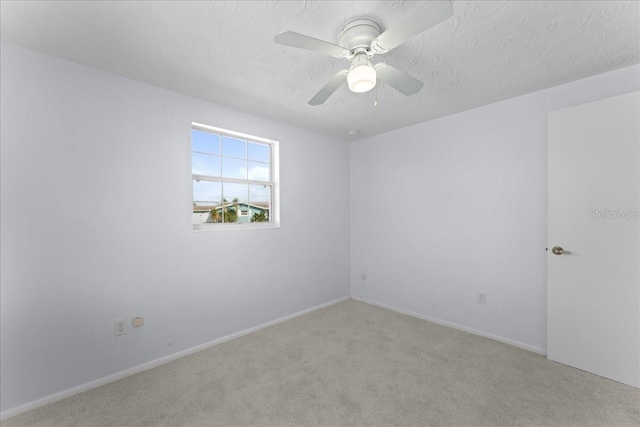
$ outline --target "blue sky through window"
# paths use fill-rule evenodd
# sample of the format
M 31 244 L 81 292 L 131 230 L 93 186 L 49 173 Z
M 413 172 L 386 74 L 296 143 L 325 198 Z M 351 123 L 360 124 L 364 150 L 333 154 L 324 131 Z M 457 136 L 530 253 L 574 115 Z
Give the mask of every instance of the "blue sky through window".
M 212 154 L 220 154 L 220 135 L 215 134 L 194 129 L 192 131 L 192 150 L 196 152 Z

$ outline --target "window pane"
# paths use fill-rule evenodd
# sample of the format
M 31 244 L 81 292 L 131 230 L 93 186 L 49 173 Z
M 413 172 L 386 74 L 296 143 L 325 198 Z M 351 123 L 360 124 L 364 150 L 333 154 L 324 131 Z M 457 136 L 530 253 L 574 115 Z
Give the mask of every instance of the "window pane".
M 251 160 L 248 164 L 248 177 L 250 180 L 261 181 L 270 181 L 270 174 L 269 165 L 265 163 L 251 162 Z
M 248 208 L 248 184 L 228 183 L 223 183 L 224 211 L 224 222 L 232 222 L 236 223 L 249 222 L 249 214 L 243 215 Z
M 223 157 L 222 160 L 222 176 L 228 178 L 247 179 L 247 160 L 235 159 Z
M 194 203 L 198 205 L 208 204 L 215 203 L 220 203 L 222 196 L 222 190 L 220 182 L 205 181 L 198 180 L 194 180 L 193 185 Z
M 271 194 L 271 185 L 249 185 L 249 201 L 252 203 L 266 203 L 270 202 Z
M 246 141 L 233 138 L 229 137 L 222 137 L 222 155 L 227 157 L 231 157 L 245 159 L 247 158 L 247 143 Z
M 248 145 L 248 159 L 254 161 L 262 162 L 266 163 L 270 163 L 270 146 L 265 144 L 261 144 L 249 142 Z
M 270 222 L 271 202 L 271 186 L 267 185 L 249 185 L 249 208 L 250 206 L 249 214 L 251 218 L 251 222 Z
M 193 180 L 193 223 L 198 224 L 216 222 L 221 222 L 221 212 L 222 186 L 220 182 L 202 181 Z
M 221 164 L 220 157 L 206 154 L 202 154 L 193 152 L 192 155 L 192 173 L 194 174 L 212 176 L 220 176 L 220 170 Z
M 192 151 L 203 152 L 201 153 L 220 154 L 220 136 L 216 134 L 211 133 L 198 130 L 192 129 Z

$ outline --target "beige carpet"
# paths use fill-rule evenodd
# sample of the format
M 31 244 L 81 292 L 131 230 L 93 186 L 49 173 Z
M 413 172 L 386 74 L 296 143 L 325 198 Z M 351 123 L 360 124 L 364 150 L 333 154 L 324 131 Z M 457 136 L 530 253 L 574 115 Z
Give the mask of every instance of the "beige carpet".
M 549 361 L 544 357 L 501 343 L 358 302 L 350 300 L 254 333 L 134 376 L 98 388 L 2 422 L 2 427 L 31 426 L 329 426 L 640 426 L 640 390 Z

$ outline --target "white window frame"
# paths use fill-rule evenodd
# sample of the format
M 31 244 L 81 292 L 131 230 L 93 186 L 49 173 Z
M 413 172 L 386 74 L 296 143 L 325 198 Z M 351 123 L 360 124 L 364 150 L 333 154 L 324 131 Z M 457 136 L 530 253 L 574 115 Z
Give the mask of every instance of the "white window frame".
M 271 148 L 270 170 L 271 176 L 269 182 L 238 179 L 234 178 L 213 177 L 194 174 L 191 170 L 191 197 L 192 203 L 194 198 L 193 189 L 193 179 L 218 182 L 238 183 L 260 185 L 269 185 L 271 188 L 271 204 L 269 214 L 270 222 L 228 223 L 213 223 L 193 224 L 193 215 L 191 215 L 193 231 L 235 230 L 242 229 L 272 229 L 280 227 L 279 182 L 279 142 L 274 140 L 229 130 L 195 122 L 192 122 L 190 130 L 198 130 L 215 133 L 221 136 L 228 136 L 262 144 L 268 144 Z M 190 133 L 189 144 L 192 153 L 191 133 Z

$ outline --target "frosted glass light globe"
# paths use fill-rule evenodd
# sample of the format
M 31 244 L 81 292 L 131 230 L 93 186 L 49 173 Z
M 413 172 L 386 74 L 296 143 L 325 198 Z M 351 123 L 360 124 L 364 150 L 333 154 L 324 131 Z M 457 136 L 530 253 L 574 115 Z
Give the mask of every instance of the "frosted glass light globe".
M 348 87 L 352 92 L 361 93 L 371 90 L 376 84 L 376 70 L 368 63 L 366 64 L 356 65 L 350 70 L 347 76 Z

